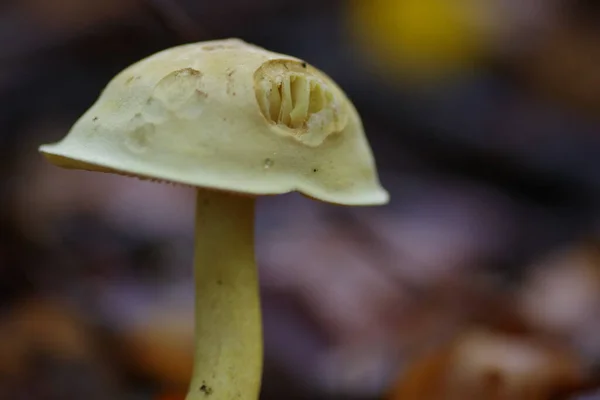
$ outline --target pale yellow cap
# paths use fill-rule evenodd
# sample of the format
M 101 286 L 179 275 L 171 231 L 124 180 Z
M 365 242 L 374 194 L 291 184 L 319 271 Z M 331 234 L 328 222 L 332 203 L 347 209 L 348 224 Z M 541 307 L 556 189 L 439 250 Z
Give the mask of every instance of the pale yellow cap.
M 127 68 L 110 82 L 94 105 L 79 119 L 65 138 L 56 144 L 42 146 L 40 150 L 51 162 L 62 167 L 124 174 L 206 188 L 258 195 L 280 194 L 295 191 L 323 201 L 349 205 L 376 205 L 388 202 L 388 194 L 380 185 L 373 157 L 357 111 L 342 91 L 328 76 L 297 58 L 271 52 L 236 39 L 229 39 L 178 46 L 153 55 Z

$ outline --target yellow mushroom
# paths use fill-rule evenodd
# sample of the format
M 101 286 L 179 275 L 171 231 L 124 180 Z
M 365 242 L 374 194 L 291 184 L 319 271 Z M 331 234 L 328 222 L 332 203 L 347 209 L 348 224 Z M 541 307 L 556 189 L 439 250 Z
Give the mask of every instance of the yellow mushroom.
M 373 55 L 370 61 L 384 73 L 408 82 L 435 82 L 457 72 L 470 70 L 485 56 L 495 37 L 494 25 L 490 21 L 503 16 L 493 8 L 488 0 L 353 0 L 348 3 L 348 22 L 360 45 Z
M 193 186 L 197 191 L 195 252 L 196 316 L 195 362 L 188 400 L 204 398 L 209 393 L 213 399 L 257 399 L 262 369 L 262 335 L 258 283 L 254 252 L 254 215 L 255 197 L 297 191 L 318 200 L 344 205 L 378 205 L 388 202 L 388 194 L 380 185 L 373 157 L 358 114 L 341 89 L 325 74 L 297 58 L 271 52 L 236 39 L 227 39 L 183 45 L 157 53 L 127 68 L 110 82 L 94 105 L 79 119 L 65 138 L 57 144 L 41 146 L 40 151 L 53 163 L 62 167 L 114 173 Z

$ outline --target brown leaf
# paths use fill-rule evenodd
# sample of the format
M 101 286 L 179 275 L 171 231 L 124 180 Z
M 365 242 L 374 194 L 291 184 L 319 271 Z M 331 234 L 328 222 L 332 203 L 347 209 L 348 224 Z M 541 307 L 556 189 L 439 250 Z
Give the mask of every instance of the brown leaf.
M 448 345 L 414 362 L 403 375 L 391 392 L 387 400 L 444 400 L 477 399 L 504 400 L 546 400 L 584 384 L 586 377 L 580 361 L 568 350 L 547 342 L 541 338 L 481 330 L 473 330 L 466 333 Z

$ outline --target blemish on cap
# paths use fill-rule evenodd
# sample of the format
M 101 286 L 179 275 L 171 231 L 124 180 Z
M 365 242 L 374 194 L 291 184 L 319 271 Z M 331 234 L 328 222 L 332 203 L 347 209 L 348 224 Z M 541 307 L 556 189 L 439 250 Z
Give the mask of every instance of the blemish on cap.
M 127 85 L 131 84 L 134 80 L 137 80 L 141 78 L 138 76 L 131 76 L 126 79 L 125 84 Z
M 274 160 L 273 160 L 270 158 L 266 158 L 264 161 L 263 165 L 264 169 L 270 169 L 274 164 Z
M 212 44 L 206 45 L 202 47 L 202 50 L 207 51 L 229 50 L 238 48 L 241 46 L 237 43 L 232 41 L 230 42 L 225 42 L 217 44 Z
M 125 144 L 130 151 L 137 153 L 143 153 L 147 151 L 150 147 L 154 138 L 155 130 L 155 126 L 150 123 L 145 123 L 139 127 L 128 134 L 126 139 Z
M 234 68 L 230 68 L 226 70 L 227 81 L 226 84 L 226 90 L 227 94 L 231 94 L 233 92 L 234 96 L 235 95 L 234 88 L 234 77 L 233 77 L 236 71 L 236 69 Z
M 172 72 L 161 79 L 156 85 L 150 99 L 151 102 L 155 102 L 154 106 L 158 105 L 167 110 L 182 118 L 192 119 L 197 117 L 203 110 L 205 101 L 208 95 L 203 86 L 202 73 L 196 69 L 190 68 L 183 68 Z M 159 111 L 155 109 L 154 112 Z
M 254 85 L 256 98 L 261 112 L 266 121 L 281 128 L 278 132 L 289 135 L 305 145 L 313 147 L 318 146 L 331 134 L 343 131 L 347 121 L 347 109 L 342 105 L 344 101 L 335 90 L 324 78 L 317 73 L 306 70 L 300 62 L 291 60 L 278 59 L 265 62 L 254 74 Z

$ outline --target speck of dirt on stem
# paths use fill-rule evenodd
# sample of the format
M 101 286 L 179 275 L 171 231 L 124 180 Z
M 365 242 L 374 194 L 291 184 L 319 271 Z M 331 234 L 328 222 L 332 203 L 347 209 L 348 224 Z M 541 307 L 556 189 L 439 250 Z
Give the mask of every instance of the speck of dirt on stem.
M 213 392 L 212 388 L 211 388 L 205 384 L 202 384 L 199 390 L 199 391 L 204 393 L 206 396 L 210 396 Z

